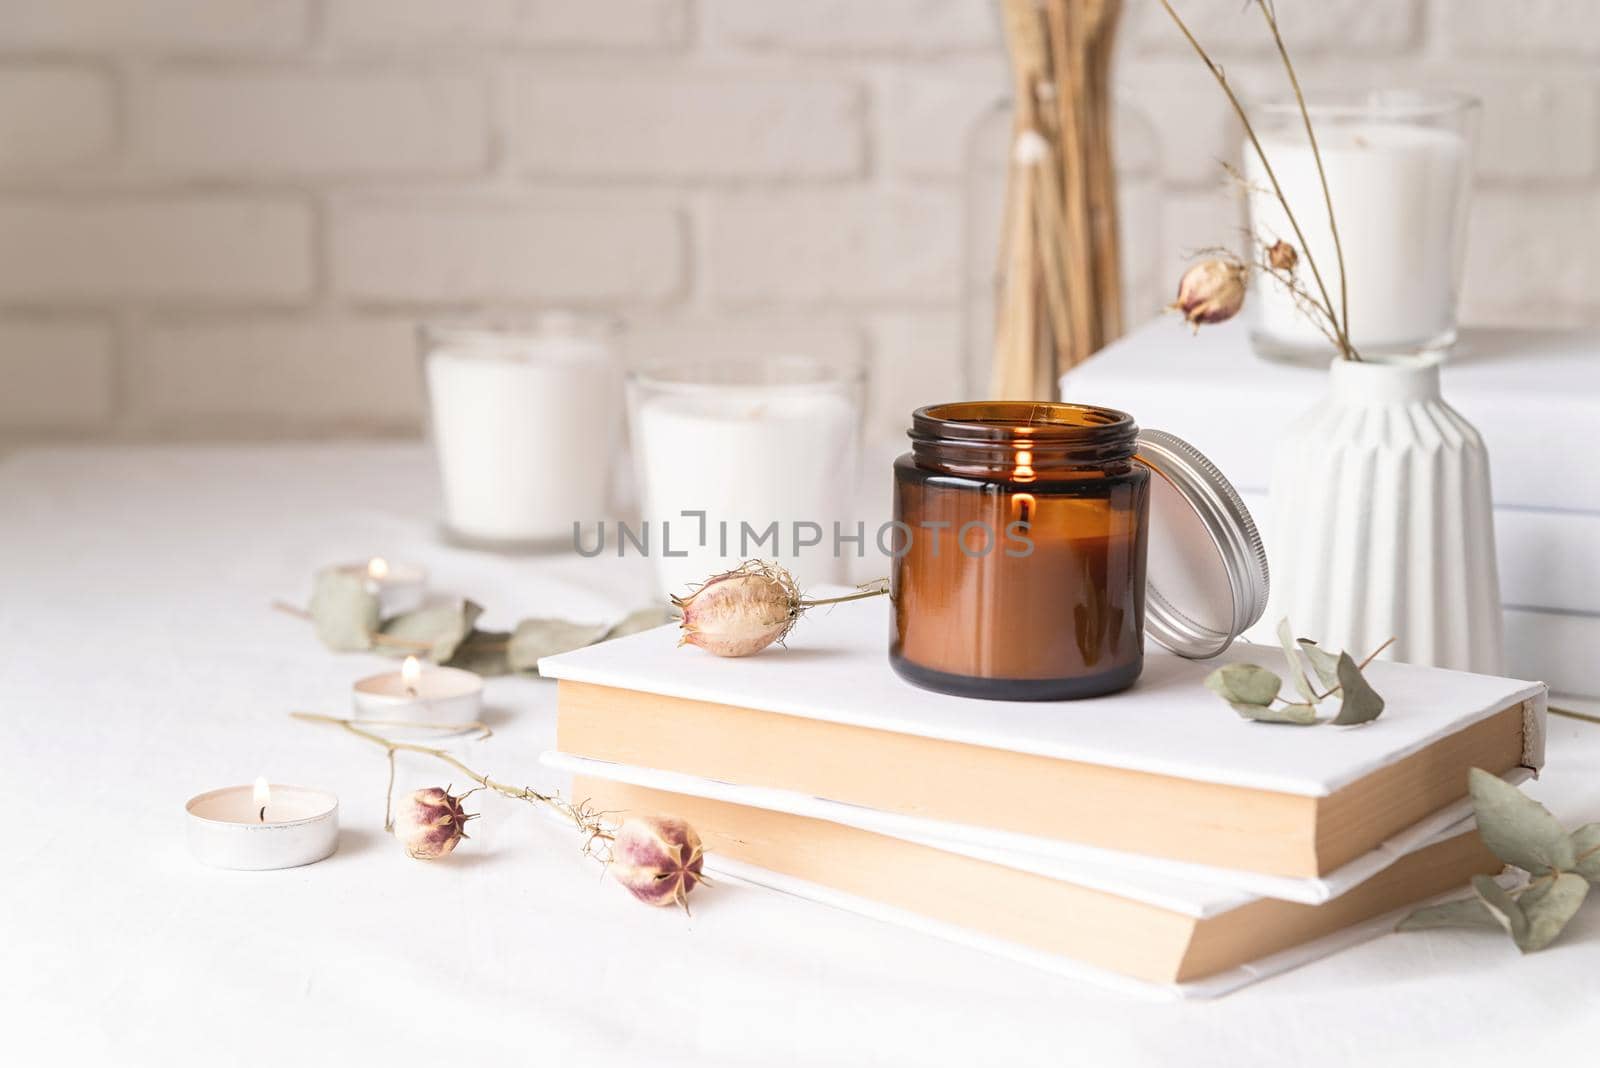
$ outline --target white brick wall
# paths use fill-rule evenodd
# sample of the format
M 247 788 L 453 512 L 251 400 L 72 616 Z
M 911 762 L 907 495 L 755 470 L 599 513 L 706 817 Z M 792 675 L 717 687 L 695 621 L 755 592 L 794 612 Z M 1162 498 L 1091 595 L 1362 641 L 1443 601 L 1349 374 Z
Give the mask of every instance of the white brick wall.
M 482 76 L 417 70 L 329 72 L 313 69 L 220 71 L 179 69 L 135 81 L 130 92 L 130 151 L 136 165 L 164 176 L 271 180 L 296 176 L 330 181 L 345 177 L 400 179 L 408 176 L 470 177 L 485 172 L 490 157 L 489 91 Z
M 793 351 L 869 362 L 871 426 L 891 432 L 914 404 L 961 392 L 965 293 L 981 275 L 973 256 L 993 246 L 994 197 L 964 195 L 962 175 L 1008 79 L 989 0 L 0 0 L 0 443 L 38 436 L 268 435 L 414 431 L 420 415 L 411 325 L 431 315 L 501 314 L 563 305 L 617 311 L 630 321 L 630 357 Z M 1286 33 L 1312 89 L 1411 84 L 1464 87 L 1485 99 L 1464 308 L 1469 319 L 1600 324 L 1600 3 L 1579 0 L 1277 0 Z M 1128 275 L 1136 315 L 1158 308 L 1190 249 L 1229 240 L 1238 205 L 1221 191 L 1215 159 L 1233 154 L 1237 132 L 1222 100 L 1152 0 L 1128 0 L 1115 77 Z M 1268 40 L 1242 0 L 1178 0 L 1240 87 L 1256 92 L 1282 86 Z

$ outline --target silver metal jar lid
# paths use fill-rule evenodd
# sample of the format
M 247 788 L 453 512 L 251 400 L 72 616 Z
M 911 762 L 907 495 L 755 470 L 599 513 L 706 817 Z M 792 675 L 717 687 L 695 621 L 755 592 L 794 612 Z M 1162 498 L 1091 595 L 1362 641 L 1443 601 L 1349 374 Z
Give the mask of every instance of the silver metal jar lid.
M 1270 577 L 1265 551 L 1254 521 L 1233 486 L 1208 459 L 1186 442 L 1160 430 L 1141 430 L 1136 458 L 1152 471 L 1147 572 L 1146 631 L 1157 643 L 1186 658 L 1205 659 L 1219 654 L 1265 613 Z

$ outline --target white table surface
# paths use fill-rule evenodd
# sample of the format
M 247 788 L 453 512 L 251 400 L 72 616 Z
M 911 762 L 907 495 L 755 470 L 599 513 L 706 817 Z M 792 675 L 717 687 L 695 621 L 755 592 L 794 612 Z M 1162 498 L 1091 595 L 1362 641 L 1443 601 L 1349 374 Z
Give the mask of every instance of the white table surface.
M 1600 1032 L 1600 901 L 1590 901 L 1554 949 L 1522 959 L 1505 939 L 1477 931 L 1391 935 L 1213 1003 L 1167 1003 L 1110 994 L 859 917 L 733 883 L 696 893 L 694 916 L 638 906 L 527 806 L 479 794 L 472 840 L 445 864 L 412 862 L 382 832 L 382 751 L 332 729 L 289 721 L 292 707 L 344 713 L 351 681 L 392 661 L 324 652 L 304 623 L 267 609 L 273 598 L 305 599 L 315 566 L 379 554 L 429 565 L 436 586 L 480 599 L 490 626 L 535 613 L 604 619 L 639 605 L 649 590 L 640 560 L 488 557 L 439 546 L 431 536 L 432 475 L 420 446 L 307 446 L 53 449 L 16 454 L 0 464 L 0 784 L 10 804 L 0 862 L 0 1041 L 10 1064 L 542 1064 L 1242 1065 L 1444 1064 L 1583 1063 Z M 183 802 L 193 794 L 261 775 L 338 792 L 344 833 L 336 856 L 305 868 L 262 874 L 206 870 L 185 853 Z M 472 767 L 506 778 L 559 786 L 534 758 L 554 737 L 553 684 L 504 678 L 489 683 L 496 737 L 461 747 Z M 1532 790 L 1570 824 L 1600 819 L 1600 726 L 1552 718 L 1548 769 Z M 423 758 L 401 760 L 401 789 L 450 781 L 448 770 Z

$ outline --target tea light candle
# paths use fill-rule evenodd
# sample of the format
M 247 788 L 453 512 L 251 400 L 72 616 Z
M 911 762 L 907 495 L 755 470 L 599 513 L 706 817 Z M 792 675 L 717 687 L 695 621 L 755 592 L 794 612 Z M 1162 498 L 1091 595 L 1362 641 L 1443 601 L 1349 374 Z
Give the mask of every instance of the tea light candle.
M 412 564 L 392 564 L 380 556 L 374 556 L 364 564 L 349 564 L 341 566 L 338 570 L 365 576 L 368 590 L 378 595 L 381 616 L 386 617 L 414 610 L 422 605 L 426 593 L 427 573 L 421 566 Z
M 236 870 L 273 870 L 300 866 L 324 859 L 335 851 L 338 838 L 337 797 L 329 792 L 299 786 L 271 784 L 261 777 L 252 785 L 234 786 L 201 794 L 187 801 L 189 850 L 196 860 L 213 867 Z
M 358 717 L 392 723 L 420 725 L 467 726 L 480 720 L 484 685 L 480 675 L 462 669 L 446 667 L 424 667 L 415 656 L 407 656 L 400 671 L 369 676 L 356 682 L 352 690 L 353 705 Z

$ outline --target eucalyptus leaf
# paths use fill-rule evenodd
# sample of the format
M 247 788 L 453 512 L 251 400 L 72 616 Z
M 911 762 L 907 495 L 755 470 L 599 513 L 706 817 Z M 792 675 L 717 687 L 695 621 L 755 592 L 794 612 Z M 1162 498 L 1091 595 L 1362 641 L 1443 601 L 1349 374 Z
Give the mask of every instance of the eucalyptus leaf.
M 461 668 L 485 676 L 497 676 L 510 674 L 512 670 L 508 658 L 508 649 L 511 636 L 510 632 L 472 630 L 457 647 L 447 662 L 447 666 Z
M 1486 846 L 1501 860 L 1537 875 L 1554 870 L 1567 871 L 1575 866 L 1574 842 L 1558 821 L 1540 804 L 1497 776 L 1474 767 L 1469 774 L 1469 787 L 1480 835 Z
M 1242 717 L 1259 722 L 1297 725 L 1301 726 L 1313 725 L 1318 721 L 1315 706 L 1298 703 L 1283 704 L 1277 707 L 1251 704 L 1231 700 L 1230 704 Z
M 1339 685 L 1337 670 L 1339 657 L 1322 649 L 1316 642 L 1310 639 L 1300 638 L 1298 643 L 1309 661 L 1316 676 L 1326 690 L 1330 690 Z
M 663 606 L 651 606 L 634 611 L 610 627 L 605 633 L 602 640 L 610 640 L 657 627 L 669 622 L 672 618 Z
M 1384 700 L 1366 681 L 1354 659 L 1347 653 L 1342 652 L 1337 659 L 1337 678 L 1342 694 L 1340 710 L 1331 722 L 1335 725 L 1344 726 L 1366 723 L 1376 719 L 1380 716 L 1385 706 Z
M 1294 639 L 1290 621 L 1285 617 L 1278 624 L 1277 635 L 1286 657 L 1292 682 L 1306 704 L 1314 705 L 1317 699 L 1316 693 L 1309 683 L 1301 657 L 1298 651 L 1298 644 Z
M 1476 928 L 1501 929 L 1501 924 L 1489 911 L 1478 897 L 1475 896 L 1417 909 L 1400 921 L 1395 929 L 1399 931 L 1423 930 L 1442 928 Z
M 1572 872 L 1561 872 L 1546 886 L 1538 888 L 1541 892 L 1536 898 L 1530 890 L 1518 903 L 1524 913 L 1526 924 L 1525 934 L 1517 943 L 1522 952 L 1535 952 L 1548 946 L 1561 932 L 1582 904 L 1589 890 L 1589 883 L 1583 876 Z
M 582 624 L 556 619 L 528 619 L 520 622 L 510 639 L 506 656 L 511 670 L 519 673 L 536 674 L 538 659 L 591 645 L 603 639 L 611 628 L 605 625 Z
M 1520 947 L 1529 933 L 1527 918 L 1515 899 L 1490 876 L 1480 874 L 1472 877 L 1471 884 L 1477 898 L 1500 926 L 1510 934 Z
M 1276 697 L 1282 685 L 1281 679 L 1274 673 L 1253 664 L 1229 664 L 1217 669 L 1206 677 L 1203 684 L 1231 703 L 1264 706 L 1269 705 Z
M 1600 882 L 1600 823 L 1591 823 L 1578 828 L 1569 836 L 1574 850 L 1575 858 L 1574 870 L 1592 882 Z
M 330 567 L 316 574 L 309 610 L 317 637 L 329 648 L 336 651 L 365 651 L 371 649 L 374 635 L 379 625 L 379 601 L 377 595 L 368 589 L 365 575 Z
M 415 643 L 426 643 L 425 656 L 437 663 L 443 664 L 451 660 L 461 643 L 467 638 L 483 609 L 469 599 L 455 602 L 430 606 L 396 616 L 383 623 L 381 633 L 384 638 L 395 639 L 390 643 L 378 642 L 385 652 L 397 655 L 420 652 Z

